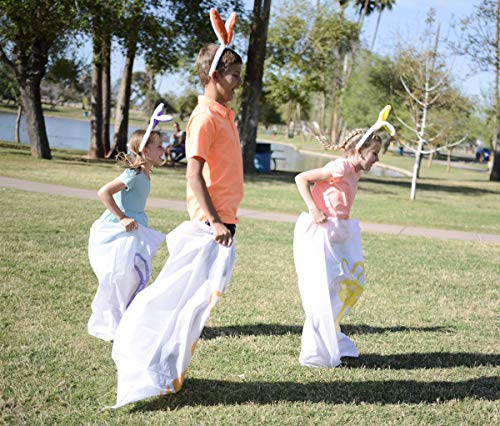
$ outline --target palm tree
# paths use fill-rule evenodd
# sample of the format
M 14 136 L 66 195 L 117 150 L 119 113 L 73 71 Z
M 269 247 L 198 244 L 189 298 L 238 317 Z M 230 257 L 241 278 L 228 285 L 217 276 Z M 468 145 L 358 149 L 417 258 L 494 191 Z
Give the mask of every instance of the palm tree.
M 392 10 L 392 8 L 396 2 L 396 0 L 377 0 L 376 3 L 377 3 L 376 7 L 378 11 L 378 15 L 375 30 L 370 49 L 370 51 L 373 51 L 379 26 L 382 13 L 385 10 Z

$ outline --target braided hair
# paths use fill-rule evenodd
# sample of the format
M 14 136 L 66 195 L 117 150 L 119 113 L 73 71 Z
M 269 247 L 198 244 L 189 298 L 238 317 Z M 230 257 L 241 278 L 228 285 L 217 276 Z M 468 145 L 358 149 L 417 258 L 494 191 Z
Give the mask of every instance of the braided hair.
M 356 145 L 360 141 L 363 136 L 368 130 L 367 128 L 357 128 L 348 133 L 340 143 L 338 144 L 331 143 L 327 138 L 323 137 L 318 137 L 318 139 L 327 150 L 342 150 L 347 156 L 354 154 Z M 361 149 L 364 150 L 369 147 L 375 142 L 382 143 L 380 136 L 373 134 L 366 141 L 363 145 Z

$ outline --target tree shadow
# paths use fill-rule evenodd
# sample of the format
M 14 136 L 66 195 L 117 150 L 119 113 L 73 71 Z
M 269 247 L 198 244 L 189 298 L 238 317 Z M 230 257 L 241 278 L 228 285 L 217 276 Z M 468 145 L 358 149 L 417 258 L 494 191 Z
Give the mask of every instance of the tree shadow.
M 220 337 L 264 336 L 270 336 L 294 334 L 297 335 L 302 333 L 302 325 L 260 324 L 253 324 L 218 327 L 205 327 L 201 336 L 204 339 L 214 339 Z M 342 330 L 346 335 L 359 334 L 380 334 L 390 332 L 449 332 L 453 330 L 449 327 L 437 326 L 422 327 L 400 326 L 378 327 L 361 324 L 359 325 L 348 325 L 342 325 Z
M 438 183 L 425 182 L 425 177 L 418 180 L 418 190 L 422 191 L 443 192 L 472 196 L 479 196 L 487 194 L 500 194 L 500 191 L 469 186 L 461 186 L 449 185 Z M 388 178 L 382 179 L 373 178 L 368 176 L 364 176 L 363 180 L 368 183 L 384 186 L 391 186 L 409 189 L 411 185 L 411 180 L 406 179 L 404 180 L 392 179 Z M 378 192 L 377 189 L 370 188 L 370 192 Z M 360 184 L 360 190 L 363 186 L 363 181 L 362 180 Z M 387 192 L 382 190 L 380 192 L 382 193 Z
M 270 182 L 270 183 L 278 181 L 280 182 L 287 183 L 295 185 L 295 177 L 299 172 L 276 171 L 272 171 L 269 173 L 265 173 L 245 174 L 245 183 L 251 182 L 264 183 Z
M 376 354 L 365 354 L 361 353 L 359 358 L 341 358 L 347 368 L 388 369 L 395 370 L 402 369 L 410 370 L 415 369 L 423 369 L 446 368 L 465 367 L 472 368 L 481 366 L 496 367 L 500 366 L 500 355 L 496 354 L 466 353 L 432 352 L 427 353 L 411 353 L 384 355 Z
M 251 404 L 275 404 L 281 402 L 297 402 L 343 404 L 412 404 L 444 402 L 450 400 L 460 400 L 471 398 L 495 401 L 499 399 L 500 378 L 496 377 L 481 377 L 473 379 L 455 382 L 444 381 L 389 380 L 385 381 L 360 381 L 354 382 L 344 381 L 298 383 L 289 381 L 277 382 L 236 382 L 200 379 L 186 379 L 183 390 L 178 394 L 138 403 L 131 411 L 138 412 L 171 410 L 185 407 L 204 406 Z

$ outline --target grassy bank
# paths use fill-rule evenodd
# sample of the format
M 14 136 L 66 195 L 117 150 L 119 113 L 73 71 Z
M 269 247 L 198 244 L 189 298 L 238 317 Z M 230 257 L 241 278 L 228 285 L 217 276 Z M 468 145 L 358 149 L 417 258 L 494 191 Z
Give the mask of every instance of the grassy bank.
M 419 425 L 426 424 L 494 424 L 498 422 L 499 406 L 498 304 L 495 283 L 500 282 L 500 246 L 364 234 L 363 240 L 367 269 L 367 290 L 349 315 L 343 330 L 356 342 L 362 356 L 341 369 L 313 369 L 301 367 L 297 361 L 303 315 L 295 277 L 292 254 L 293 225 L 245 220 L 237 228 L 238 255 L 231 286 L 218 304 L 199 343 L 182 392 L 172 397 L 154 398 L 113 411 L 100 411 L 103 406 L 114 403 L 116 380 L 110 345 L 86 335 L 86 323 L 97 282 L 87 261 L 88 228 L 103 209 L 97 202 L 2 189 L 4 219 L 0 229 L 1 323 L 0 424 L 264 424 L 268 425 L 301 424 Z M 184 214 L 154 209 L 149 212 L 151 227 L 167 232 L 184 219 Z M 167 255 L 164 247 L 155 258 L 153 277 L 158 273 Z M 108 173 L 102 164 L 98 170 L 86 165 L 77 167 Z
M 90 112 L 87 110 L 88 115 L 84 115 L 84 110 L 80 108 L 65 106 L 57 106 L 53 107 L 47 104 L 43 104 L 44 117 L 52 117 L 72 119 L 81 120 L 90 122 Z M 129 120 L 129 125 L 139 127 L 148 125 L 149 117 L 141 111 L 131 109 L 129 112 L 130 115 Z M 0 104 L 0 112 L 17 114 L 17 106 L 4 104 Z M 110 125 L 114 125 L 113 117 Z M 112 110 L 113 114 L 114 110 Z
M 429 169 L 422 166 L 422 177 L 419 181 L 416 202 L 409 201 L 410 179 L 375 177 L 368 175 L 362 177 L 352 214 L 361 221 L 500 234 L 500 223 L 497 218 L 500 207 L 500 183 L 488 181 L 487 173 L 456 169 L 448 173 L 443 165 L 436 165 Z M 112 162 L 89 163 L 82 160 L 82 153 L 53 149 L 54 159 L 50 161 L 33 159 L 28 147 L 7 143 L 0 143 L 0 152 L 3 160 L 0 174 L 9 177 L 97 190 L 100 186 L 117 176 L 120 172 Z M 275 172 L 269 175 L 247 176 L 245 184 L 245 198 L 241 207 L 294 214 L 298 214 L 305 208 L 294 185 L 294 173 Z M 151 196 L 168 199 L 185 200 L 185 169 L 182 165 L 171 168 L 154 168 Z M 382 157 L 382 162 L 392 158 L 394 154 L 388 153 Z

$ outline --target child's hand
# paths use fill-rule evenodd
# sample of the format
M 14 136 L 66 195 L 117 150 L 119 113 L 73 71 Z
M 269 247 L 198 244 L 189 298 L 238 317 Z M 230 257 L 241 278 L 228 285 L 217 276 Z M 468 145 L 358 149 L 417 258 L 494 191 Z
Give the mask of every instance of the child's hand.
M 309 210 L 309 213 L 312 217 L 315 223 L 319 224 L 326 223 L 327 219 L 327 217 L 323 211 L 317 208 L 314 208 Z
M 232 244 L 233 240 L 231 233 L 227 227 L 223 224 L 219 222 L 216 222 L 211 224 L 211 228 L 214 236 L 214 240 L 218 243 L 224 246 L 229 246 Z
M 120 218 L 120 222 L 127 232 L 129 232 L 133 230 L 138 228 L 138 224 L 137 223 L 133 218 L 125 217 L 121 219 Z

